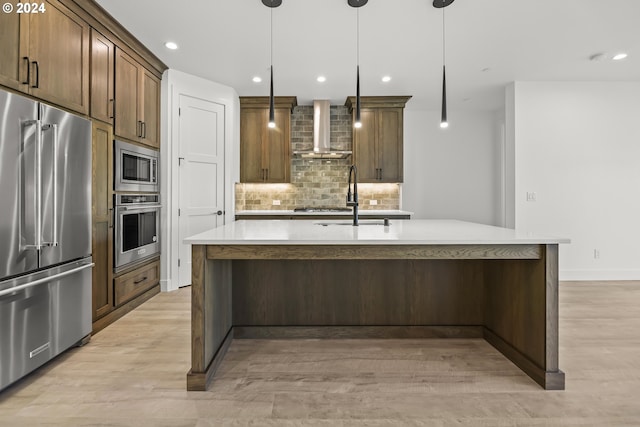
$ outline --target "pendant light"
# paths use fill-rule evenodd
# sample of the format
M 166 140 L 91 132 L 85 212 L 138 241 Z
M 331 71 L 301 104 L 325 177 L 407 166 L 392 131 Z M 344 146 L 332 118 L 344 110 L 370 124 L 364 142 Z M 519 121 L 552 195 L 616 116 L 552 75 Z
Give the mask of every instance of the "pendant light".
M 367 4 L 368 0 L 348 0 L 348 4 L 352 7 L 356 8 L 357 21 L 356 29 L 357 27 L 357 35 L 356 39 L 357 43 L 357 68 L 356 91 L 356 110 L 354 124 L 354 128 L 359 128 L 362 126 L 361 119 L 360 85 L 359 64 L 359 8 Z
M 442 44 L 443 42 L 442 53 L 443 74 L 442 83 L 442 96 L 441 115 L 441 119 L 440 128 L 447 128 L 448 126 L 447 114 L 446 95 L 446 81 L 445 40 L 445 21 L 444 8 L 452 4 L 454 0 L 433 0 L 433 6 L 436 8 L 442 8 Z
M 275 117 L 274 97 L 273 84 L 273 8 L 280 6 L 283 0 L 262 0 L 263 4 L 271 9 L 270 12 L 270 85 L 269 108 L 269 117 L 268 128 L 276 128 Z

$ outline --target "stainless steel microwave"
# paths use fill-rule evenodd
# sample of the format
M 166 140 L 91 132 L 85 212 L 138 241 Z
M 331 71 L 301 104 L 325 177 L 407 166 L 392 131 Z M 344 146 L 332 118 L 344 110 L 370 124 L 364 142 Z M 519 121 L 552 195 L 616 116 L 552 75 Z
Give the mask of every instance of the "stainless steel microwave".
M 114 184 L 114 191 L 127 191 L 150 192 L 156 193 L 159 191 L 158 182 L 158 162 L 159 154 L 157 150 L 146 148 L 119 140 L 115 140 L 114 147 L 114 159 L 115 163 Z

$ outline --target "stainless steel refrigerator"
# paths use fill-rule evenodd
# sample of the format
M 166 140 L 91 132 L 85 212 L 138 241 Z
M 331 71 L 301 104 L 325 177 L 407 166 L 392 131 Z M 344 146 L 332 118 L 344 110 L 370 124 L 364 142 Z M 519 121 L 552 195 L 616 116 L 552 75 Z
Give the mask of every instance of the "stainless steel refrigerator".
M 88 120 L 19 95 L 0 90 L 0 390 L 81 341 L 91 332 L 91 285 L 92 281 L 91 234 L 91 125 Z

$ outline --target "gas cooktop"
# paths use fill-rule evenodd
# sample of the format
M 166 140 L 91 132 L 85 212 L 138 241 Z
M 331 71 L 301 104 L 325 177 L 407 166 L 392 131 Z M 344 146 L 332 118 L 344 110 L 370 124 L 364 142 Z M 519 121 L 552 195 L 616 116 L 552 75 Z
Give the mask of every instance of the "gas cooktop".
M 351 212 L 352 210 L 351 208 L 347 207 L 300 207 L 298 208 L 294 208 L 294 212 Z

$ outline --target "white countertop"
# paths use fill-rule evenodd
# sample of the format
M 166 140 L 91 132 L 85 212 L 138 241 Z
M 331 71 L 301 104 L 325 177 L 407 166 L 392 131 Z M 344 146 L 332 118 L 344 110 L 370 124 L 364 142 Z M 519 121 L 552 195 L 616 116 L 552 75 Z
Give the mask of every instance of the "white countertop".
M 258 216 L 290 216 L 294 215 L 299 216 L 313 216 L 324 215 L 329 216 L 352 215 L 352 211 L 334 212 L 310 212 L 287 210 L 244 210 L 240 211 L 236 211 L 235 215 L 240 215 L 247 216 L 251 215 Z M 368 215 L 381 215 L 379 216 L 387 215 L 391 216 L 396 215 L 413 215 L 413 212 L 411 212 L 400 210 L 366 210 L 360 209 L 359 212 L 360 217 Z
M 570 239 L 455 220 L 391 220 L 388 227 L 382 226 L 382 220 L 361 220 L 358 227 L 351 226 L 351 220 L 241 220 L 189 237 L 183 241 L 188 244 L 242 245 L 416 245 L 475 244 L 547 244 L 570 243 Z M 331 224 L 325 226 L 319 224 Z

